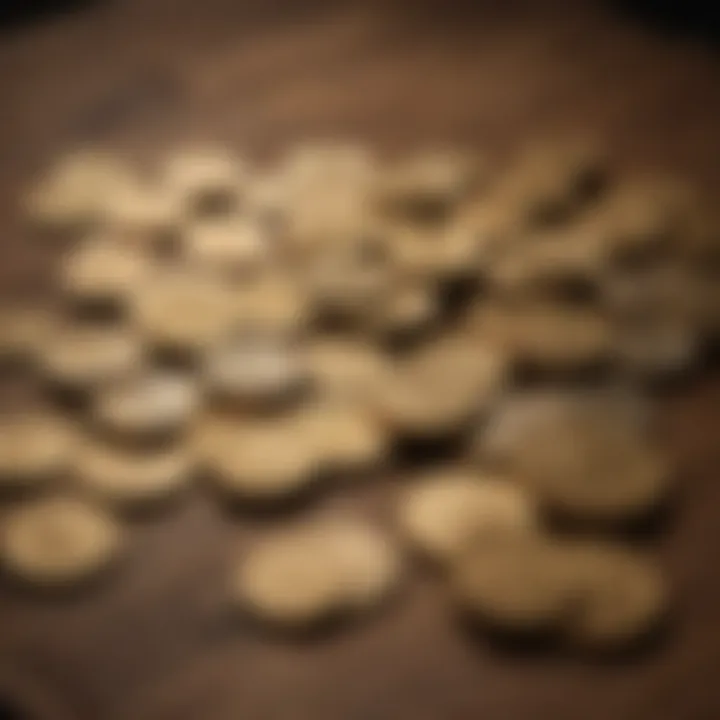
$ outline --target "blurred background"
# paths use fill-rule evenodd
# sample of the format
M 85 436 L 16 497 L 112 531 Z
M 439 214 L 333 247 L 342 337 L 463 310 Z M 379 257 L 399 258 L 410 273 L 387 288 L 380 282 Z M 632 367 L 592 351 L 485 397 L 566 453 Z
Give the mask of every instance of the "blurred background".
M 680 172 L 714 193 L 720 189 L 720 6 L 695 0 L 225 0 L 3 0 L 0 9 L 0 290 L 4 294 L 41 290 L 51 261 L 25 242 L 15 208 L 19 194 L 37 171 L 65 149 L 84 142 L 106 143 L 140 157 L 186 139 L 228 141 L 253 157 L 275 152 L 294 140 L 327 136 L 360 139 L 383 149 L 410 149 L 428 141 L 473 144 L 493 158 L 530 136 L 576 130 L 596 132 L 619 167 Z M 678 451 L 699 481 L 666 554 L 689 606 L 679 639 L 649 660 L 626 667 L 584 667 L 554 659 L 527 662 L 477 656 L 453 638 L 433 608 L 421 600 L 394 625 L 383 624 L 358 639 L 320 649 L 311 658 L 297 650 L 270 648 L 244 641 L 215 651 L 198 619 L 205 616 L 226 534 L 208 530 L 211 519 L 202 507 L 160 523 L 151 533 L 141 576 L 144 589 L 67 608 L 29 609 L 19 600 L 0 599 L 0 685 L 6 718 L 80 717 L 104 720 L 156 693 L 186 693 L 183 718 L 230 717 L 235 697 L 251 720 L 346 720 L 421 719 L 558 720 L 713 720 L 720 717 L 720 581 L 710 579 L 720 545 L 717 484 L 720 383 L 717 378 L 704 378 L 667 408 Z M 208 537 L 180 558 L 176 547 L 187 537 Z

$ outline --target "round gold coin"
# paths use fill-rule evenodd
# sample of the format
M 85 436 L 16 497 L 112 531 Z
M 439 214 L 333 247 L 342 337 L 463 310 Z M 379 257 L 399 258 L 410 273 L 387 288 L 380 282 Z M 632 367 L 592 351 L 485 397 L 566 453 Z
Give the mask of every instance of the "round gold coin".
M 154 372 L 140 372 L 97 393 L 93 400 L 91 416 L 102 434 L 121 443 L 139 444 L 152 443 L 181 435 L 189 426 L 199 406 L 200 398 L 198 387 L 193 380 L 174 373 Z
M 70 469 L 75 445 L 75 437 L 70 427 L 52 416 L 35 412 L 26 414 L 6 416 L 0 419 L 0 487 L 8 489 L 26 490 L 35 488 L 62 476 Z
M 449 583 L 451 595 L 461 610 L 472 618 L 487 624 L 489 628 L 513 632 L 545 633 L 561 626 L 573 609 L 577 594 L 568 572 L 564 547 L 541 537 L 514 535 L 510 536 L 497 536 L 475 544 L 455 562 L 450 574 Z
M 6 518 L 2 536 L 1 554 L 5 566 L 16 578 L 34 585 L 46 587 L 60 587 L 77 583 L 94 575 L 106 567 L 114 560 L 121 550 L 121 531 L 113 521 L 99 510 L 81 501 L 68 498 L 52 498 L 38 501 L 11 511 Z
M 203 370 L 203 382 L 210 396 L 220 404 L 248 410 L 274 409 L 295 399 L 309 383 L 310 373 L 300 349 L 272 333 L 241 333 L 208 351 Z
M 568 621 L 567 634 L 571 642 L 587 649 L 604 650 L 620 649 L 635 641 L 645 638 L 661 624 L 669 612 L 669 594 L 659 563 L 648 556 L 620 545 L 583 543 L 574 548 L 569 556 L 570 570 L 579 588 L 580 598 L 577 608 Z
M 314 519 L 266 537 L 258 542 L 241 561 L 233 575 L 232 590 L 235 599 L 253 614 L 274 625 L 287 628 L 302 628 L 325 620 L 375 606 L 397 586 L 401 573 L 401 557 L 387 537 L 370 524 L 360 520 L 339 517 Z
M 527 490 L 512 480 L 475 472 L 449 469 L 428 476 L 409 488 L 402 498 L 399 510 L 399 524 L 410 544 L 426 557 L 442 565 L 447 565 L 474 544 L 494 535 L 535 533 L 539 526 L 538 510 Z
M 301 411 L 287 416 L 255 418 L 223 416 L 206 419 L 199 424 L 195 441 L 201 464 L 208 473 L 213 484 L 229 497 L 252 502 L 269 502 L 285 500 L 302 492 L 318 480 L 320 460 L 317 444 L 310 442 Z
M 63 260 L 60 272 L 60 281 L 63 292 L 75 301 L 83 303 L 111 302 L 123 305 L 133 290 L 145 282 L 151 274 L 152 268 L 148 259 L 138 250 L 122 243 L 117 239 L 110 236 L 90 239 L 72 249 Z
M 281 627 L 301 628 L 318 623 L 340 613 L 345 603 L 346 590 L 338 576 L 337 552 L 323 524 L 309 524 L 290 528 L 263 539 L 247 553 L 233 573 L 231 590 L 233 597 L 241 606 L 262 620 Z
M 225 149 L 217 147 L 204 147 L 197 146 L 177 149 L 167 158 L 161 173 L 161 185 L 184 206 L 185 215 L 193 216 L 226 215 L 239 209 L 244 198 L 248 171 L 244 164 Z
M 399 361 L 391 371 L 387 385 L 378 402 L 379 412 L 388 427 L 398 433 L 416 436 L 441 436 L 458 430 L 477 417 L 483 416 L 498 398 L 504 387 L 506 366 L 503 357 L 493 349 L 480 343 L 451 340 L 419 351 L 414 355 Z
M 94 496 L 122 508 L 132 508 L 157 504 L 174 496 L 188 485 L 193 469 L 193 459 L 190 450 L 184 446 L 150 452 L 135 452 L 94 441 L 87 441 L 80 446 L 75 459 L 75 473 L 79 485 Z
M 128 329 L 79 325 L 60 325 L 48 334 L 39 351 L 38 362 L 42 373 L 51 384 L 64 388 L 82 390 L 93 390 L 124 377 L 137 369 L 144 359 L 144 349 L 139 337 Z
M 517 399 L 500 410 L 480 436 L 480 457 L 505 467 L 530 488 L 552 510 L 575 520 L 595 522 L 617 522 L 631 519 L 650 512 L 666 497 L 670 489 L 672 476 L 670 465 L 649 437 L 643 422 L 641 406 L 631 398 L 613 395 L 543 394 Z
M 124 189 L 131 181 L 131 174 L 125 164 L 110 154 L 90 149 L 74 151 L 62 158 L 44 175 L 25 199 L 25 210 L 32 222 L 44 229 L 64 232 L 69 230 L 79 232 L 102 219 L 105 204 L 110 197 Z
M 206 275 L 185 270 L 168 270 L 137 289 L 132 298 L 131 311 L 139 330 L 150 343 L 160 348 L 186 353 L 197 353 L 222 338 L 231 327 L 234 320 L 233 295 L 229 289 Z

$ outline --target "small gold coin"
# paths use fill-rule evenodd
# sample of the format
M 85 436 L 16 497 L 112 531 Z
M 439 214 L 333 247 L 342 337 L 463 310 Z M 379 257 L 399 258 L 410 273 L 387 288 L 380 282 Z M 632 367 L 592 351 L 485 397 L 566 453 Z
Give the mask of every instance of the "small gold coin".
M 665 498 L 670 489 L 672 476 L 670 464 L 651 440 L 643 424 L 641 406 L 629 399 L 616 396 L 584 396 L 580 393 L 554 396 L 541 394 L 524 399 L 518 399 L 500 410 L 481 437 L 481 457 L 490 458 L 510 471 L 552 509 L 570 518 L 588 521 L 621 522 L 649 512 Z
M 110 564 L 120 552 L 122 538 L 120 529 L 112 520 L 99 510 L 78 500 L 67 498 L 53 498 L 38 501 L 11 511 L 6 518 L 1 547 L 2 559 L 7 569 L 21 580 L 39 586 L 54 588 L 78 583 L 96 574 Z
M 410 543 L 422 554 L 441 565 L 448 565 L 471 545 L 493 535 L 536 533 L 539 526 L 538 510 L 531 497 L 524 488 L 512 480 L 475 472 L 449 469 L 426 477 L 419 483 L 410 487 L 403 497 L 399 509 L 399 524 Z
M 502 356 L 490 347 L 478 343 L 450 340 L 424 350 L 397 363 L 392 370 L 387 386 L 378 401 L 380 414 L 389 427 L 400 434 L 435 436 L 457 431 L 474 419 L 485 414 L 498 397 L 504 386 L 506 365 Z
M 200 398 L 198 387 L 193 380 L 173 373 L 155 372 L 139 372 L 124 380 L 101 390 L 93 399 L 92 418 L 103 434 L 122 443 L 140 444 L 182 435 L 189 426 L 199 406 Z
M 657 561 L 648 556 L 619 545 L 583 543 L 573 548 L 569 558 L 571 573 L 580 590 L 580 602 L 566 625 L 570 642 L 589 649 L 610 650 L 622 648 L 634 641 L 647 637 L 667 617 L 669 610 L 669 593 L 660 567 Z
M 75 471 L 79 485 L 100 499 L 122 508 L 132 508 L 160 503 L 174 496 L 189 484 L 193 468 L 193 459 L 188 448 L 175 447 L 157 452 L 134 452 L 95 441 L 87 441 L 81 445 L 75 460 Z
M 496 536 L 482 542 L 476 543 L 455 562 L 450 575 L 449 583 L 451 595 L 462 611 L 492 628 L 512 632 L 544 633 L 559 628 L 569 616 L 575 605 L 577 592 L 567 568 L 565 548 L 552 541 L 528 535 Z
M 70 469 L 75 444 L 74 434 L 68 426 L 52 416 L 38 413 L 21 414 L 0 418 L 0 488 L 25 490 L 34 488 L 60 477 Z

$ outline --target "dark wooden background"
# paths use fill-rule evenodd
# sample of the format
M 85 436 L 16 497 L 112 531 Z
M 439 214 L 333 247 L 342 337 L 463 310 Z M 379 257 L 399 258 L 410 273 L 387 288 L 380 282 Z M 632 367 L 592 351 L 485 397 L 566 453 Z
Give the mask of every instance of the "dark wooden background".
M 414 0 L 338 2 L 265 0 L 119 0 L 80 4 L 72 12 L 6 20 L 0 31 L 0 286 L 4 297 L 43 290 L 53 257 L 24 238 L 14 206 L 23 187 L 56 153 L 87 140 L 114 144 L 140 157 L 184 139 L 229 140 L 252 155 L 272 152 L 297 139 L 325 135 L 360 137 L 388 149 L 446 140 L 478 144 L 492 159 L 529 134 L 587 128 L 603 134 L 618 167 L 687 173 L 710 191 L 720 190 L 720 66 L 709 16 L 693 23 L 659 22 L 657 15 L 584 0 L 522 2 L 502 0 L 467 3 Z M 428 581 L 416 580 L 403 601 L 361 627 L 318 645 L 291 645 L 263 639 L 230 617 L 224 602 L 225 569 L 235 543 L 255 531 L 262 521 L 231 516 L 198 492 L 161 517 L 135 523 L 129 558 L 120 572 L 89 595 L 54 603 L 0 585 L 0 698 L 32 718 L 207 720 L 480 720 L 714 720 L 720 710 L 720 375 L 710 370 L 663 402 L 662 425 L 667 444 L 680 460 L 685 491 L 674 518 L 659 541 L 680 605 L 675 631 L 656 652 L 611 664 L 552 656 L 509 655 L 456 633 L 440 597 Z M 354 504 L 370 514 L 387 512 L 391 492 L 373 483 L 327 497 L 326 504 Z

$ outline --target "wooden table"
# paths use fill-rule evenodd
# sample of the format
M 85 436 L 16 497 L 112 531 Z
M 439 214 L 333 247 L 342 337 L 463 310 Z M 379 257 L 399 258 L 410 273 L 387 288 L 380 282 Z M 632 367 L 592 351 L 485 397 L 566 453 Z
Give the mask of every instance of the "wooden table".
M 14 208 L 20 191 L 42 165 L 72 144 L 87 141 L 108 142 L 140 157 L 187 138 L 229 141 L 253 154 L 268 154 L 299 138 L 331 135 L 363 138 L 387 149 L 411 148 L 431 140 L 477 144 L 493 161 L 528 133 L 590 128 L 605 137 L 617 167 L 685 173 L 712 192 L 720 189 L 720 64 L 711 47 L 646 27 L 619 11 L 582 1 L 448 3 L 405 0 L 348 3 L 220 0 L 116 0 L 0 33 L 0 287 L 7 296 L 45 288 L 54 257 L 26 240 Z M 673 635 L 655 652 L 619 663 L 584 662 L 555 655 L 506 654 L 457 632 L 439 594 L 427 580 L 415 579 L 404 600 L 361 627 L 323 643 L 297 646 L 263 639 L 233 619 L 224 602 L 225 567 L 235 545 L 270 521 L 234 516 L 198 492 L 161 517 L 135 523 L 130 558 L 113 580 L 74 600 L 52 603 L 0 586 L 0 697 L 37 719 L 134 720 L 425 720 L 714 720 L 720 710 L 720 374 L 709 371 L 663 402 L 663 434 L 682 466 L 683 491 L 677 512 L 659 542 L 681 606 Z M 387 485 L 371 483 L 325 498 L 327 505 L 356 504 L 364 513 L 386 513 L 390 504 Z

